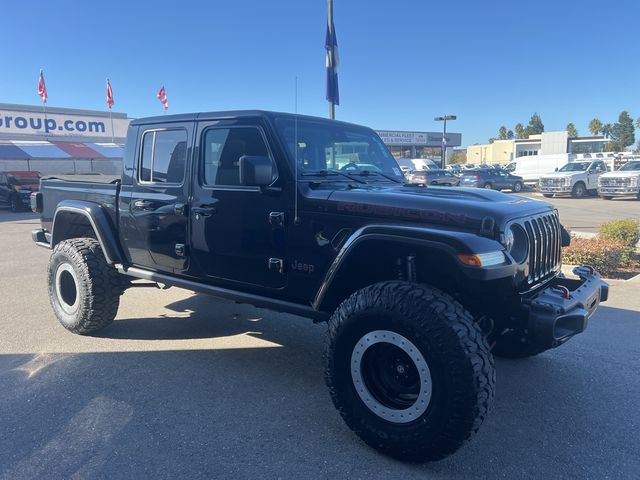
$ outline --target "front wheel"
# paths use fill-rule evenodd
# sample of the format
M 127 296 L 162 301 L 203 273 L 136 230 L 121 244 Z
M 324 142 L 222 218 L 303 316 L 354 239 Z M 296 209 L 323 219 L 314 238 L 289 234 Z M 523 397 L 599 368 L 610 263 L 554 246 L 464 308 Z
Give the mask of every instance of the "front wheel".
M 484 190 L 485 189 L 492 189 L 493 187 L 491 183 L 488 182 L 483 185 Z
M 579 198 L 583 197 L 586 193 L 586 189 L 585 185 L 581 182 L 577 182 L 574 186 L 572 190 L 571 196 L 574 198 Z
M 65 328 L 75 333 L 84 335 L 96 332 L 110 324 L 114 319 L 118 309 L 120 296 L 123 292 L 124 285 L 115 269 L 107 264 L 98 241 L 92 238 L 76 238 L 60 242 L 55 246 L 50 258 L 48 269 L 48 287 L 51 304 L 58 319 Z
M 469 313 L 449 295 L 428 286 L 404 282 L 395 281 L 375 284 L 358 291 L 342 303 L 330 319 L 328 340 L 325 352 L 325 378 L 335 405 L 348 426 L 370 446 L 400 460 L 423 462 L 437 460 L 453 453 L 478 430 L 487 414 L 494 394 L 495 372 L 493 358 L 485 338 Z
M 521 182 L 515 182 L 512 188 L 513 192 L 518 193 L 522 191 L 523 186 Z
M 15 195 L 12 195 L 10 199 L 10 208 L 12 212 L 16 213 L 20 211 L 20 205 L 18 199 Z

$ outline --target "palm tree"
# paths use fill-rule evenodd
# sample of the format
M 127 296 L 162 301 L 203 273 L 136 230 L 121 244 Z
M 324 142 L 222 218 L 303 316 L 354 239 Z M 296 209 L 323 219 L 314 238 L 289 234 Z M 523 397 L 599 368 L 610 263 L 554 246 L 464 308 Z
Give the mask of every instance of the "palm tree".
M 603 126 L 602 122 L 599 119 L 595 118 L 590 121 L 590 122 L 588 126 L 589 131 L 595 136 L 602 132 Z

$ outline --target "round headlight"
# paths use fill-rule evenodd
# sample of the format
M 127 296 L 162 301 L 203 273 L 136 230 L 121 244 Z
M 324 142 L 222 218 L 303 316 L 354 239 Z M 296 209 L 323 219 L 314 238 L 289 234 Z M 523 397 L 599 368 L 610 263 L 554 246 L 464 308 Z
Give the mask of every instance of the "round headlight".
M 523 263 L 527 258 L 529 252 L 528 251 L 529 244 L 527 235 L 524 229 L 519 224 L 513 224 L 506 230 L 504 237 L 505 241 L 504 243 L 506 249 L 513 258 L 516 263 Z

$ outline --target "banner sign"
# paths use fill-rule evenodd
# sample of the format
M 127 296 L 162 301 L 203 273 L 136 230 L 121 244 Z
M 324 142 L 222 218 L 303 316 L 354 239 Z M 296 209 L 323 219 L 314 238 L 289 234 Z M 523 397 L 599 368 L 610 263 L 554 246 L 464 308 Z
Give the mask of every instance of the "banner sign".
M 441 147 L 443 138 L 442 132 L 419 132 L 397 131 L 382 131 L 378 130 L 376 132 L 386 145 L 395 145 L 393 146 L 403 145 Z M 461 133 L 446 133 L 446 143 L 447 147 L 461 146 Z
M 49 137 L 62 137 L 67 136 L 80 137 L 84 136 L 91 137 L 102 137 L 106 139 L 125 137 L 130 119 L 113 117 L 113 136 L 111 130 L 111 123 L 108 116 L 98 116 L 67 113 L 61 113 L 47 112 L 46 118 L 44 112 L 12 110 L 7 110 L 0 108 L 0 134 L 45 135 Z

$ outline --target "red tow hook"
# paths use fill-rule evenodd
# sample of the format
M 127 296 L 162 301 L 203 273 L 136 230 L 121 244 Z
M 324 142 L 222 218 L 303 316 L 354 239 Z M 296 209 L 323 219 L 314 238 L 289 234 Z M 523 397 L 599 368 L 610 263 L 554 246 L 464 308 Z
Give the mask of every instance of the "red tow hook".
M 564 286 L 560 285 L 556 286 L 554 286 L 553 289 L 559 291 L 563 298 L 565 299 L 569 299 L 570 297 L 570 292 L 568 288 Z

